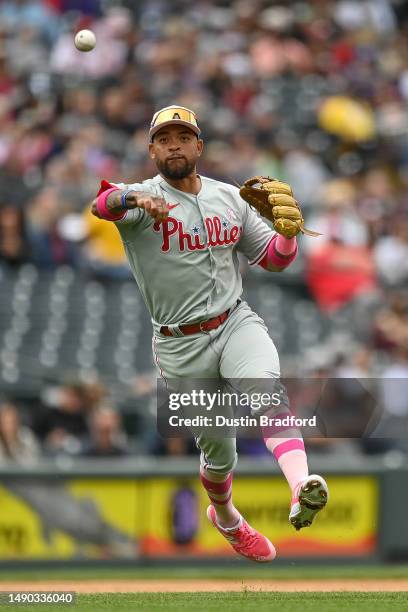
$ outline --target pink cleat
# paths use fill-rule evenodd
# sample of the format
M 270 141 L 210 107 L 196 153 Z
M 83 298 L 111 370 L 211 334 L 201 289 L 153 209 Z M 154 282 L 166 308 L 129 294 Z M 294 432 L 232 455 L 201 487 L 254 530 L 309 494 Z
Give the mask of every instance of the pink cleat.
M 276 556 L 276 550 L 272 543 L 264 536 L 253 528 L 241 517 L 239 526 L 235 530 L 224 529 L 216 523 L 216 513 L 214 508 L 211 504 L 207 510 L 207 517 L 221 534 L 228 540 L 234 550 L 239 554 L 251 560 L 258 562 L 268 562 L 273 560 Z
M 321 476 L 317 475 L 311 475 L 299 483 L 294 500 L 293 498 L 289 518 L 289 522 L 298 530 L 311 525 L 317 513 L 324 508 L 328 500 L 329 494 L 327 484 Z

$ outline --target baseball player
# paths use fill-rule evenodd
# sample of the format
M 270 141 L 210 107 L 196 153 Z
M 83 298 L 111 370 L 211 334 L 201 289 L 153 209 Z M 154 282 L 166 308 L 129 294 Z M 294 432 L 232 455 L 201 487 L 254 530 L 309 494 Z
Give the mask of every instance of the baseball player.
M 261 178 L 261 189 L 255 189 L 256 180 L 248 181 L 241 191 L 234 186 L 199 175 L 195 167 L 204 148 L 195 113 L 185 107 L 169 106 L 155 113 L 150 128 L 149 154 L 159 173 L 150 179 L 132 184 L 112 184 L 103 180 L 97 197 L 92 204 L 92 213 L 98 217 L 115 223 L 121 236 L 130 265 L 152 319 L 154 358 L 161 376 L 167 378 L 210 378 L 224 380 L 248 380 L 249 389 L 259 380 L 264 390 L 280 376 L 279 357 L 263 321 L 241 298 L 242 282 L 238 264 L 238 251 L 253 265 L 259 265 L 269 272 L 282 272 L 295 258 L 297 253 L 296 234 L 304 229 L 301 213 L 288 184 Z M 238 553 L 254 561 L 267 562 L 276 557 L 275 547 L 267 538 L 249 525 L 234 506 L 232 498 L 232 474 L 237 462 L 235 438 L 213 439 L 202 433 L 195 438 L 201 451 L 200 476 L 211 503 L 207 511 L 207 517 Z M 291 490 L 290 522 L 298 529 L 310 525 L 318 511 L 325 506 L 328 496 L 327 484 L 320 476 L 310 475 L 301 431 L 281 430 L 264 432 L 265 444 L 278 462 Z M 273 209 L 274 232 L 248 203 L 257 206 L 259 192 L 263 203 L 256 207 L 263 212 L 268 201 Z

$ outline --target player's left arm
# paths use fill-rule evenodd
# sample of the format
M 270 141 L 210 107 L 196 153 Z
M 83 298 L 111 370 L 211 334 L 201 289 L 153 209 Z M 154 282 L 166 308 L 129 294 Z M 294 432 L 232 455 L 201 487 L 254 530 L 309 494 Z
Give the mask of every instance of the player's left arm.
M 269 271 L 282 271 L 297 257 L 297 246 L 296 237 L 300 232 L 307 235 L 317 237 L 319 233 L 305 228 L 301 208 L 294 196 L 290 185 L 269 177 L 261 176 L 254 176 L 246 181 L 239 190 L 239 195 L 250 207 L 251 211 L 255 210 L 263 217 L 269 220 L 273 225 L 276 235 L 272 237 L 261 259 L 256 262 Z
M 275 233 L 271 240 L 264 256 L 258 264 L 266 270 L 274 272 L 281 272 L 287 268 L 295 259 L 297 256 L 298 250 L 296 236 L 289 239 L 277 233 Z
M 291 243 L 288 248 L 284 249 L 280 244 L 276 245 L 278 238 L 278 234 L 243 200 L 239 196 L 237 191 L 237 193 L 242 209 L 242 219 L 243 221 L 242 234 L 237 246 L 238 250 L 246 256 L 251 266 L 256 265 L 260 265 L 266 270 L 270 272 L 282 272 L 293 261 L 296 256 L 297 250 L 296 239 L 291 239 Z M 280 246 L 283 252 L 277 250 L 277 246 Z

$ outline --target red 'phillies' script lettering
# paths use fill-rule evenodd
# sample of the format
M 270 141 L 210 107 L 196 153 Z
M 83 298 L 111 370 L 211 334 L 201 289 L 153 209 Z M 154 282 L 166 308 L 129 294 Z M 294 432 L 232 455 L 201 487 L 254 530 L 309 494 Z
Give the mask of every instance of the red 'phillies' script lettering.
M 162 232 L 162 244 L 161 249 L 164 253 L 170 251 L 172 245 L 171 236 L 178 236 L 177 245 L 180 252 L 189 251 L 201 250 L 207 247 L 220 246 L 224 246 L 236 243 L 239 239 L 243 228 L 235 225 L 230 228 L 223 228 L 221 221 L 218 217 L 207 217 L 204 222 L 206 227 L 208 240 L 204 242 L 206 236 L 198 234 L 193 235 L 189 232 L 184 230 L 183 222 L 168 215 L 167 220 L 160 222 L 155 222 L 152 229 L 156 232 Z
M 185 241 L 187 250 L 191 251 L 204 249 L 206 245 L 200 242 L 200 237 L 198 234 L 193 236 L 189 233 L 183 232 L 183 226 L 182 222 L 179 222 L 179 250 L 184 253 L 185 247 Z
M 179 223 L 177 219 L 168 216 L 166 220 L 162 222 L 155 222 L 153 226 L 154 231 L 158 232 L 162 229 L 162 234 L 163 240 L 161 250 L 164 252 L 168 252 L 170 249 L 170 237 L 177 233 Z

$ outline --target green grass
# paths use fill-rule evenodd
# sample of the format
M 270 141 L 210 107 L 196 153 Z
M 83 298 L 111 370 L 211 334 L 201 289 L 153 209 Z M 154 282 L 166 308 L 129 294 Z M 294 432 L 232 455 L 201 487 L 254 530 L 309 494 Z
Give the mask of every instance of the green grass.
M 0 610 L 20 609 L 26 612 L 89 612 L 132 611 L 153 612 L 157 610 L 207 612 L 215 611 L 270 612 L 316 612 L 316 608 L 324 612 L 389 612 L 408 611 L 408 593 L 354 593 L 262 593 L 250 587 L 243 587 L 243 592 L 213 593 L 133 593 L 79 594 L 74 605 L 0 605 Z M 254 566 L 240 562 L 224 567 L 207 568 L 203 567 L 111 568 L 65 568 L 0 571 L 0 591 L 1 581 L 70 580 L 161 579 L 226 579 L 247 580 L 258 578 L 288 580 L 307 578 L 321 580 L 350 578 L 359 579 L 408 578 L 408 565 L 310 565 L 299 563 L 287 565 Z
M 405 593 L 259 593 L 246 591 L 242 593 L 229 593 L 121 594 L 81 595 L 73 606 L 39 606 L 26 605 L 0 606 L 1 611 L 19 608 L 28 612 L 60 612 L 64 610 L 78 612 L 117 612 L 134 610 L 149 612 L 169 610 L 177 611 L 181 610 L 198 612 L 219 611 L 222 606 L 226 612 L 233 611 L 249 611 L 264 612 L 274 610 L 281 612 L 314 612 L 318 609 L 327 612 L 338 612 L 346 610 L 350 612 L 394 612 L 407 610 L 407 597 Z
M 271 578 L 283 580 L 304 579 L 312 578 L 321 579 L 331 578 L 335 579 L 350 578 L 362 579 L 367 578 L 408 578 L 408 565 L 355 565 L 351 563 L 347 565 L 315 565 L 296 563 L 281 565 L 277 563 L 262 565 L 254 565 L 244 562 L 232 563 L 228 566 L 214 567 L 187 567 L 179 566 L 169 567 L 131 568 L 127 567 L 95 568 L 88 567 L 80 568 L 59 568 L 12 570 L 0 570 L 0 589 L 2 581 L 25 580 L 29 581 L 42 580 L 65 580 L 124 579 L 215 579 L 236 579 Z

